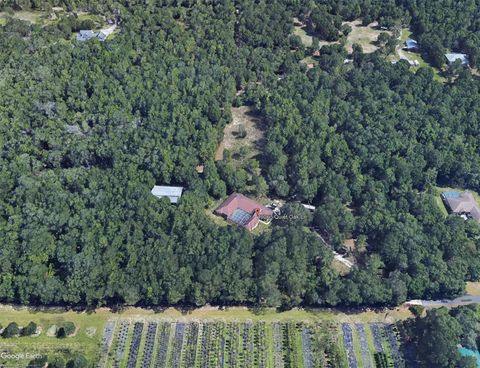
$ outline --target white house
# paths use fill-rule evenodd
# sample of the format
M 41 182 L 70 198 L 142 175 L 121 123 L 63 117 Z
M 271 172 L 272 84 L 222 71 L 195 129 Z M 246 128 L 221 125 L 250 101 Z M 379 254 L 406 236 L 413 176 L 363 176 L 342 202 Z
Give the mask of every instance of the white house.
M 77 41 L 84 42 L 82 41 L 87 41 L 93 38 L 97 37 L 98 33 L 91 30 L 80 30 L 76 37 Z
M 80 30 L 76 37 L 77 41 L 78 41 L 82 42 L 87 41 L 93 38 L 96 38 L 102 42 L 106 40 L 108 36 L 112 34 L 116 28 L 115 24 L 107 28 L 103 29 L 98 32 L 90 30 Z
M 463 66 L 464 65 L 469 65 L 468 56 L 468 55 L 460 53 L 449 53 L 444 55 L 447 58 L 448 64 L 453 64 L 455 61 L 460 60 Z

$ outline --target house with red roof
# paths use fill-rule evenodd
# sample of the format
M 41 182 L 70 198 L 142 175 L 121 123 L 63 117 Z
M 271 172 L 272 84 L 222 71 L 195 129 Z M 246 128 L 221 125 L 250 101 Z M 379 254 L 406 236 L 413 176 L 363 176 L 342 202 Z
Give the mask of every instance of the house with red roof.
M 224 217 L 229 221 L 245 228 L 250 231 L 256 228 L 260 221 L 267 223 L 270 221 L 273 216 L 273 210 L 239 193 L 232 193 L 214 212 Z

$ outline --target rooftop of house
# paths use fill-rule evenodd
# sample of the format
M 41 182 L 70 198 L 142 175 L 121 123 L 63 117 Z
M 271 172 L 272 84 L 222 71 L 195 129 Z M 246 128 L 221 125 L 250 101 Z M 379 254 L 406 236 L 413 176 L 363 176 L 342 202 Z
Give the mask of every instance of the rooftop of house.
M 469 63 L 468 59 L 468 55 L 461 53 L 449 53 L 445 54 L 445 56 L 447 59 L 449 63 L 453 63 L 458 60 L 460 60 L 463 65 L 467 65 Z
M 97 38 L 102 42 L 106 40 L 106 38 L 114 32 L 116 28 L 115 24 L 107 28 L 105 28 L 97 32 L 92 30 L 80 30 L 78 34 L 77 35 L 77 40 L 80 41 L 85 41 L 89 40 L 93 38 Z
M 407 39 L 405 42 L 405 47 L 408 49 L 415 49 L 419 48 L 419 45 L 417 41 L 413 39 Z
M 77 40 L 80 41 L 86 41 L 93 38 L 97 37 L 98 33 L 91 30 L 80 30 L 78 34 L 77 35 Z
M 214 211 L 218 214 L 226 216 L 227 219 L 241 226 L 251 229 L 255 227 L 261 217 L 265 217 L 265 218 L 273 216 L 273 210 L 239 193 L 233 193 Z
M 443 192 L 442 196 L 444 200 L 452 212 L 458 214 L 463 214 L 468 213 L 474 220 L 480 221 L 480 208 L 478 204 L 473 196 L 471 192 Z

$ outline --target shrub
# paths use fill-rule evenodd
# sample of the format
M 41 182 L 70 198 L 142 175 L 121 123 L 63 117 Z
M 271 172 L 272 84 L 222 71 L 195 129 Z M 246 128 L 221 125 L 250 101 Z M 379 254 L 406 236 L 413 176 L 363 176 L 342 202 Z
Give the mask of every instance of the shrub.
M 65 330 L 66 335 L 69 336 L 73 334 L 75 332 L 76 328 L 75 324 L 72 322 L 66 322 L 61 325 Z
M 21 336 L 30 336 L 36 333 L 37 327 L 36 323 L 35 323 L 31 321 L 30 323 L 21 330 Z
M 41 356 L 43 357 L 37 358 L 32 360 L 28 363 L 27 368 L 33 368 L 44 367 L 47 362 L 47 357 L 45 356 Z
M 49 368 L 65 368 L 66 364 L 64 359 L 60 356 L 54 356 L 49 360 L 48 365 Z
M 56 337 L 59 338 L 65 338 L 67 335 L 65 331 L 64 327 L 60 327 L 60 329 L 59 327 L 56 333 Z
M 81 354 L 77 354 L 75 358 L 67 363 L 67 368 L 85 368 L 88 366 L 88 362 L 86 358 L 82 355 Z
M 20 331 L 16 322 L 11 322 L 4 330 L 2 334 L 2 337 L 6 338 L 10 338 L 19 334 Z
M 63 338 L 72 335 L 75 331 L 76 328 L 74 323 L 72 322 L 65 322 L 61 324 L 58 329 L 56 335 L 59 338 Z
M 420 317 L 422 314 L 425 308 L 423 306 L 419 305 L 413 305 L 408 308 L 415 317 Z

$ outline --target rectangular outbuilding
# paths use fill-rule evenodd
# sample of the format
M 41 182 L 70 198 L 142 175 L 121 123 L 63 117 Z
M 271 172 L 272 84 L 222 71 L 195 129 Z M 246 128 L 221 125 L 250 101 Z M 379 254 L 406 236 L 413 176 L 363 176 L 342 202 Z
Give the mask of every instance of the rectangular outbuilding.
M 183 189 L 183 187 L 171 186 L 154 186 L 151 192 L 153 195 L 159 198 L 168 197 L 171 203 L 175 204 L 178 203 L 178 202 L 182 195 Z

